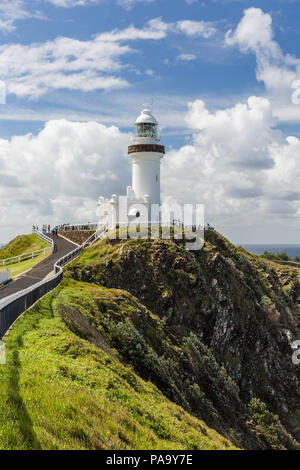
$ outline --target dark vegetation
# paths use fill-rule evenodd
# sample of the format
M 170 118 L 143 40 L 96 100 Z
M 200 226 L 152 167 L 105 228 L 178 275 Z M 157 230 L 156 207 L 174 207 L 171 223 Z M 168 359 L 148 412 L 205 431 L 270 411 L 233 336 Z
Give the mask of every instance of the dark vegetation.
M 279 253 L 275 253 L 277 254 L 271 252 L 265 251 L 263 255 L 260 255 L 260 258 L 272 261 L 282 261 L 286 262 L 287 261 L 296 262 L 300 263 L 300 256 L 297 256 L 293 258 L 289 257 L 286 252 Z

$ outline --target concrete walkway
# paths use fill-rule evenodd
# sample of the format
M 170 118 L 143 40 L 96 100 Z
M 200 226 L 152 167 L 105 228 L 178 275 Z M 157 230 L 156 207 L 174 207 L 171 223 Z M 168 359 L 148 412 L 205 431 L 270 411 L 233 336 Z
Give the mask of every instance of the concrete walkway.
M 77 245 L 74 244 L 60 237 L 54 238 L 55 245 L 54 249 L 54 253 L 46 258 L 42 261 L 36 265 L 29 271 L 18 277 L 18 279 L 12 281 L 0 290 L 0 299 L 4 298 L 37 283 L 42 280 L 52 272 L 53 270 L 54 263 L 63 256 L 75 249 Z M 51 234 L 47 234 L 48 238 L 53 238 Z

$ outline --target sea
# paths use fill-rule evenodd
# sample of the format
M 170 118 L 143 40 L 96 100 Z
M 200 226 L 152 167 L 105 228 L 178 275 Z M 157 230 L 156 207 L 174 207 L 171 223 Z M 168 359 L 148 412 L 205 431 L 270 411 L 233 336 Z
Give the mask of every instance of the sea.
M 291 258 L 295 258 L 296 256 L 300 256 L 300 244 L 242 244 L 243 247 L 250 252 L 257 255 L 261 255 L 265 253 L 267 251 L 275 254 L 280 253 L 285 253 Z

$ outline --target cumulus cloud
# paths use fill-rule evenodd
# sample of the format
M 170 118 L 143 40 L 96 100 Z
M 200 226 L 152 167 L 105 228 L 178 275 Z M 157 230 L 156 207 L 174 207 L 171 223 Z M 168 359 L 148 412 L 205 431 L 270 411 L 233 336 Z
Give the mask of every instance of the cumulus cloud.
M 108 41 L 117 42 L 124 41 L 147 40 L 159 40 L 165 38 L 167 34 L 171 27 L 170 24 L 166 23 L 160 18 L 155 18 L 147 22 L 144 28 L 137 28 L 132 25 L 122 30 L 116 29 L 110 32 L 102 33 L 98 35 L 98 39 L 104 41 Z
M 250 8 L 244 11 L 244 15 L 234 32 L 231 30 L 226 33 L 226 43 L 229 45 L 238 45 L 243 52 L 251 51 L 257 53 L 257 54 L 268 55 L 272 57 L 281 57 L 281 51 L 277 43 L 273 40 L 274 36 L 272 28 L 272 18 L 270 14 L 264 12 L 259 8 Z
M 93 122 L 82 123 L 60 120 L 48 122 L 38 135 L 30 135 L 16 136 L 9 140 L 0 139 L 0 192 L 1 202 L 0 213 L 1 241 L 8 240 L 10 233 L 26 228 L 30 230 L 31 224 L 53 223 L 97 220 L 96 213 L 97 198 L 101 195 L 109 196 L 116 191 L 124 193 L 126 185 L 130 183 L 130 164 L 127 154 L 127 147 L 131 137 L 113 126 L 109 127 Z
M 275 220 L 278 224 L 287 217 L 297 222 L 300 212 L 299 206 L 300 192 L 300 168 L 299 170 L 300 140 L 295 137 L 284 138 L 281 132 L 275 129 L 276 121 L 273 115 L 271 102 L 267 99 L 253 96 L 245 103 L 239 103 L 231 108 L 210 112 L 202 100 L 197 100 L 189 104 L 186 122 L 193 132 L 193 138 L 190 144 L 169 152 L 163 163 L 163 191 L 165 200 L 169 200 L 188 203 L 204 203 L 208 220 L 220 229 L 239 223 L 239 227 L 254 226 L 258 223 L 265 226 Z
M 188 36 L 193 37 L 203 37 L 207 39 L 211 37 L 216 34 L 217 30 L 216 29 L 211 22 L 200 21 L 184 20 L 182 21 L 178 21 L 176 25 L 178 29 Z
M 171 32 L 185 34 L 184 28 L 172 23 L 165 23 L 160 17 L 147 22 L 143 28 L 138 28 L 130 26 L 122 30 L 117 29 L 99 34 L 91 40 L 83 41 L 65 37 L 61 37 L 42 43 L 36 43 L 28 45 L 16 44 L 5 44 L 0 46 L 0 77 L 6 84 L 8 94 L 14 94 L 19 97 L 37 98 L 52 89 L 63 89 L 89 91 L 100 89 L 107 90 L 130 86 L 127 80 L 121 76 L 123 70 L 126 66 L 121 60 L 124 56 L 136 52 L 126 42 L 140 40 L 160 40 L 164 38 Z M 201 23 L 202 36 L 206 38 L 208 33 Z
M 186 122 L 189 128 L 202 131 L 194 135 L 195 143 L 203 147 L 210 147 L 210 152 L 219 163 L 227 168 L 231 166 L 237 168 L 268 168 L 273 165 L 269 157 L 268 148 L 269 143 L 273 141 L 276 132 L 271 130 L 276 123 L 272 113 L 271 103 L 267 99 L 258 97 L 250 97 L 247 103 L 239 103 L 232 108 L 224 110 L 218 110 L 214 113 L 210 113 L 206 108 L 205 104 L 202 100 L 197 100 L 189 104 L 189 110 L 186 118 Z
M 0 30 L 5 33 L 13 31 L 16 27 L 15 23 L 19 20 L 23 20 L 31 17 L 37 14 L 30 13 L 28 9 L 25 8 L 24 0 L 1 0 L 0 5 Z
M 244 53 L 251 53 L 255 54 L 257 62 L 257 69 L 256 74 L 258 81 L 264 82 L 270 99 L 272 100 L 278 116 L 283 119 L 291 119 L 300 118 L 299 110 L 296 111 L 292 103 L 293 85 L 296 79 L 300 77 L 300 59 L 283 53 L 279 45 L 274 39 L 274 32 L 272 26 L 272 18 L 270 14 L 264 12 L 259 8 L 248 8 L 245 12 L 235 31 L 228 31 L 225 38 L 225 43 L 227 46 L 238 47 Z
M 51 89 L 61 88 L 87 90 L 120 88 L 128 85 L 127 81 L 112 74 L 121 69 L 119 58 L 130 52 L 130 48 L 116 43 L 105 42 L 98 38 L 88 41 L 82 41 L 63 37 L 44 43 L 28 45 L 14 44 L 0 46 L 0 77 L 7 83 L 7 93 L 22 96 L 38 97 Z

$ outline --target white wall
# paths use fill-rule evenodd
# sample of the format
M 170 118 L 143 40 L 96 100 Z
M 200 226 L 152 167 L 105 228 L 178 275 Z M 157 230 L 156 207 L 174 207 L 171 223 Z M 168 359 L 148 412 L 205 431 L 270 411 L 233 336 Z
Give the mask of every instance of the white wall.
M 132 188 L 138 197 L 149 196 L 149 202 L 152 204 L 160 204 L 160 165 L 163 154 L 156 153 L 138 152 L 130 155 L 132 162 Z
M 1 284 L 8 281 L 10 278 L 10 271 L 8 270 L 4 271 L 0 271 L 0 284 Z

